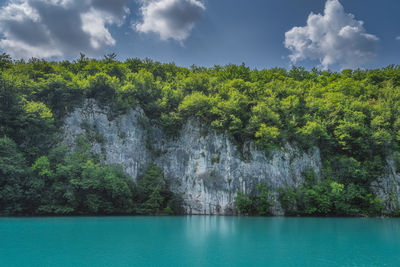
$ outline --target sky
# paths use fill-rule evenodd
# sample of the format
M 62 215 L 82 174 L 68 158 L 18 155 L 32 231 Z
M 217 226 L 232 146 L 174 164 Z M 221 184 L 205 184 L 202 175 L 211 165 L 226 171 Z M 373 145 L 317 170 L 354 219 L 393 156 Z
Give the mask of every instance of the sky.
M 400 21 L 397 16 L 400 9 L 400 1 L 396 0 L 202 0 L 0 0 L 0 51 L 9 54 L 15 59 L 36 57 L 52 60 L 72 60 L 78 58 L 80 53 L 96 58 L 100 58 L 109 53 L 116 53 L 120 61 L 129 58 L 148 58 L 166 63 L 173 62 L 181 66 L 207 66 L 244 63 L 253 68 L 260 68 L 303 66 L 308 69 L 314 68 L 338 70 L 348 68 L 378 68 L 400 63 Z

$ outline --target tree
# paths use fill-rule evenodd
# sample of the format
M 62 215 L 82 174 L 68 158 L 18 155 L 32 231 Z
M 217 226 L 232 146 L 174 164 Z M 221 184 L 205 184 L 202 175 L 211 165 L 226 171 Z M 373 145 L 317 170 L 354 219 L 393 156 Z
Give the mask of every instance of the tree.
M 237 192 L 237 194 L 235 198 L 234 197 L 235 206 L 240 214 L 243 215 L 247 215 L 251 213 L 252 211 L 253 202 L 252 201 L 245 193 L 241 192 Z
M 25 211 L 24 202 L 24 192 L 26 189 L 26 183 L 30 176 L 29 170 L 22 154 L 18 150 L 14 141 L 6 137 L 2 137 L 0 140 L 0 215 L 10 215 L 21 214 Z
M 116 60 L 117 56 L 115 53 L 110 53 L 106 55 L 105 54 L 104 58 L 106 62 L 106 63 L 110 63 Z
M 149 196 L 148 200 L 144 203 L 144 209 L 146 213 L 151 214 L 157 214 L 159 213 L 164 201 L 164 198 L 161 196 L 160 191 L 161 187 L 162 186 L 158 185 L 153 189 L 153 191 Z
M 256 186 L 257 195 L 256 200 L 256 207 L 258 215 L 263 216 L 271 215 L 271 206 L 272 204 L 269 198 L 269 194 L 267 185 L 265 184 L 261 184 Z
M 6 69 L 11 67 L 12 65 L 12 58 L 10 57 L 11 56 L 5 53 L 2 53 L 0 56 L 0 70 L 3 71 Z

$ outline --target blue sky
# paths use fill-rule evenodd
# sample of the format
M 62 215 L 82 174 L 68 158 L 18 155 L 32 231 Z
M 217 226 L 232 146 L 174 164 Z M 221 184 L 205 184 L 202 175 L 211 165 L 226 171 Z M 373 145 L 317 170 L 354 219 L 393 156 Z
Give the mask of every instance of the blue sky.
M 28 58 L 32 56 L 59 60 L 76 58 L 82 52 L 94 57 L 100 57 L 105 54 L 115 52 L 121 60 L 136 57 L 143 58 L 147 57 L 162 62 L 174 62 L 179 65 L 188 66 L 193 64 L 203 66 L 223 65 L 228 63 L 245 64 L 252 67 L 262 68 L 281 67 L 289 68 L 293 64 L 299 66 L 325 68 L 336 70 L 349 67 L 374 68 L 400 63 L 400 40 L 395 40 L 400 34 L 400 21 L 397 14 L 400 9 L 400 0 L 254 0 L 244 1 L 234 0 L 54 0 L 10 0 L 2 2 L 0 12 L 0 49 L 16 58 Z M 312 24 L 306 24 L 311 12 L 315 14 Z

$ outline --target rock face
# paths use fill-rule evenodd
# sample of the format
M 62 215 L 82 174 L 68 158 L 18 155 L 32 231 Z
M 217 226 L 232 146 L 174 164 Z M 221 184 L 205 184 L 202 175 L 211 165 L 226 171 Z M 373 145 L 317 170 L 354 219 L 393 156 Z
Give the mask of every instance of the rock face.
M 384 174 L 380 177 L 372 185 L 374 191 L 378 197 L 383 200 L 386 208 L 390 212 L 398 210 L 400 207 L 400 175 L 396 171 L 395 161 L 392 156 L 386 159 L 387 163 Z
M 228 137 L 211 132 L 204 135 L 198 123 L 189 122 L 182 131 L 178 139 L 174 141 L 160 138 L 161 142 L 155 143 L 155 146 L 163 151 L 162 155 L 154 159 L 156 164 L 162 167 L 166 176 L 175 179 L 176 185 L 171 189 L 178 193 L 182 193 L 186 204 L 185 209 L 188 214 L 233 214 L 233 202 L 237 191 L 248 192 L 261 183 L 265 183 L 272 189 L 283 187 L 300 185 L 303 181 L 302 172 L 309 168 L 320 171 L 320 161 L 319 152 L 316 148 L 311 155 L 300 152 L 289 146 L 285 147 L 284 151 L 274 151 L 267 158 L 264 152 L 258 151 L 250 144 L 245 147 L 246 155 L 238 151 L 237 146 L 232 143 Z M 273 213 L 277 214 L 283 214 L 274 195 L 274 202 Z
M 307 154 L 294 147 L 286 145 L 283 149 L 272 151 L 267 157 L 263 151 L 259 151 L 250 143 L 244 145 L 240 150 L 227 136 L 210 131 L 206 132 L 197 121 L 189 121 L 177 137 L 173 140 L 157 128 L 146 124 L 146 117 L 140 108 L 133 109 L 125 114 L 111 120 L 107 116 L 108 112 L 107 108 L 100 108 L 93 100 L 89 100 L 81 107 L 76 109 L 65 119 L 64 130 L 64 143 L 74 146 L 79 135 L 86 134 L 92 142 L 93 151 L 102 155 L 105 163 L 112 164 L 121 164 L 126 172 L 134 179 L 143 172 L 149 162 L 154 162 L 163 169 L 165 175 L 170 181 L 172 191 L 182 195 L 185 209 L 187 214 L 219 214 L 228 215 L 234 212 L 234 198 L 238 191 L 249 192 L 258 184 L 265 183 L 272 189 L 283 187 L 298 187 L 303 181 L 303 172 L 311 168 L 318 174 L 321 170 L 321 161 L 319 151 L 316 147 Z M 400 191 L 399 185 L 400 177 L 393 171 L 389 182 L 388 177 L 383 177 L 375 188 L 383 198 L 393 189 L 393 185 L 397 186 L 396 192 Z M 282 215 L 283 213 L 276 195 L 270 195 L 274 204 L 272 210 L 274 215 Z

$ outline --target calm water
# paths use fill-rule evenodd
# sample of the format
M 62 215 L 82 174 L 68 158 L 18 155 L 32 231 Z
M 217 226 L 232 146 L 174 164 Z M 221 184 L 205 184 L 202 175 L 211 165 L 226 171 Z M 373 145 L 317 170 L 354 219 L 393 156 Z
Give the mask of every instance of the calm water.
M 251 218 L 194 216 L 195 217 L 107 217 L 61 218 L 0 218 L 0 266 L 16 267 L 21 266 L 145 266 L 204 266 L 400 266 L 400 219 L 394 219 L 270 218 Z

